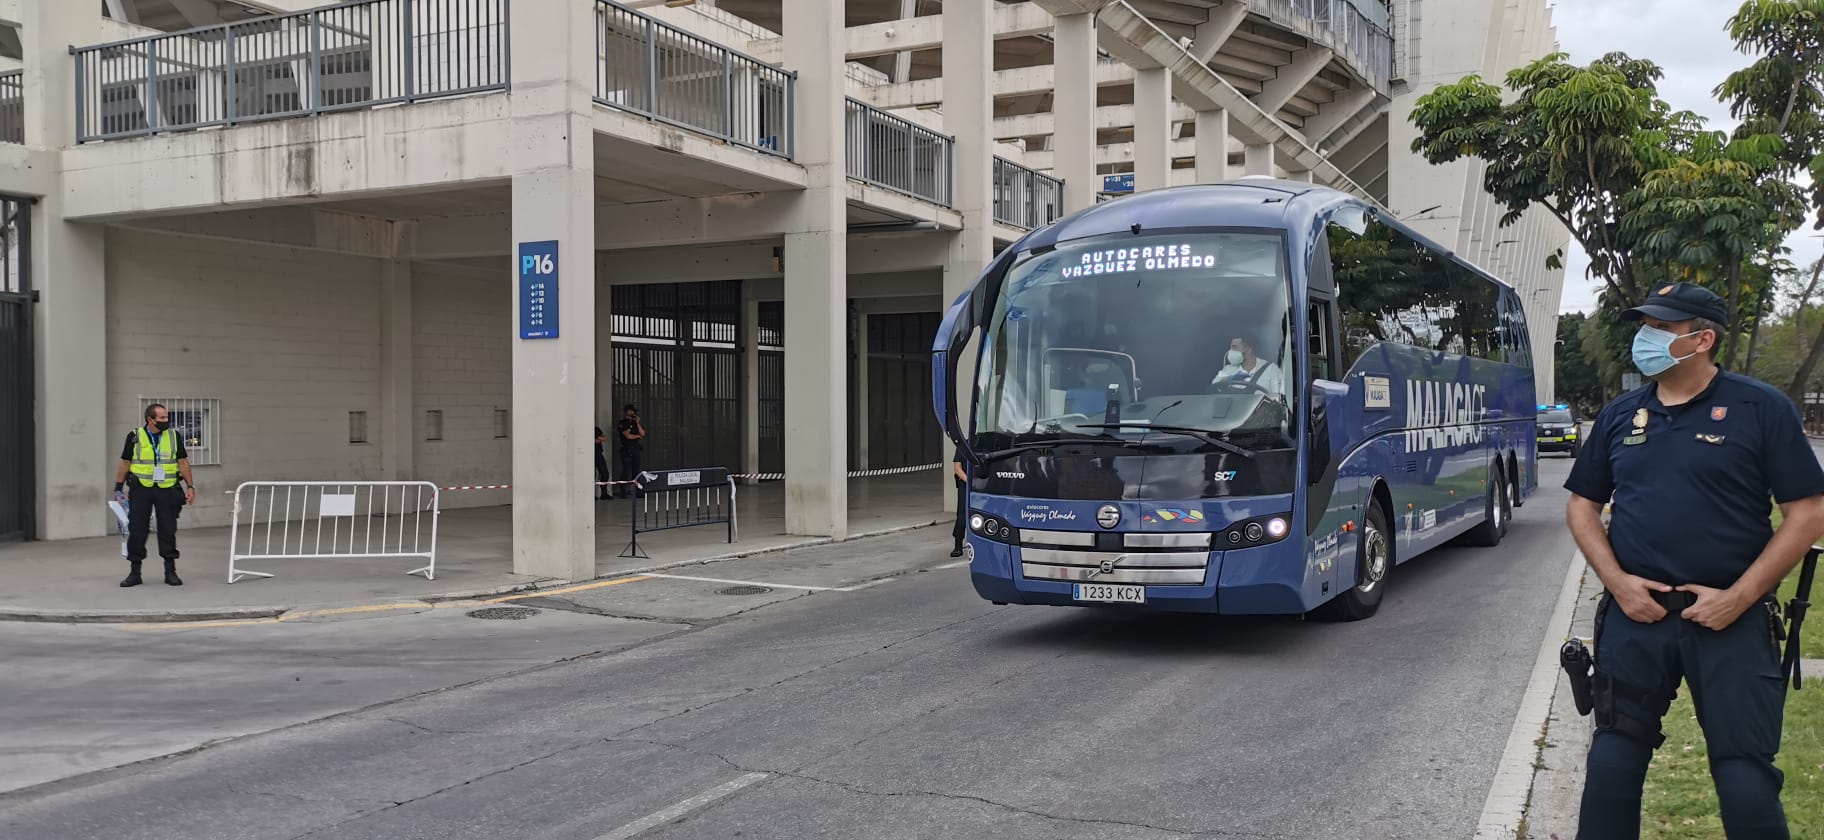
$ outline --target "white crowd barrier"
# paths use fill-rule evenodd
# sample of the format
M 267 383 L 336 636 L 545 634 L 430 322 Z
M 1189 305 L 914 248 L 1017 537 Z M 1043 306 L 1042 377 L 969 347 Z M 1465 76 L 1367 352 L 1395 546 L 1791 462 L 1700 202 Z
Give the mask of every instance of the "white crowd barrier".
M 245 482 L 234 491 L 228 583 L 232 584 L 245 577 L 274 577 L 269 573 L 240 568 L 241 561 L 322 558 L 393 558 L 422 559 L 425 564 L 406 573 L 434 579 L 440 490 L 435 483 L 422 481 L 391 482 Z

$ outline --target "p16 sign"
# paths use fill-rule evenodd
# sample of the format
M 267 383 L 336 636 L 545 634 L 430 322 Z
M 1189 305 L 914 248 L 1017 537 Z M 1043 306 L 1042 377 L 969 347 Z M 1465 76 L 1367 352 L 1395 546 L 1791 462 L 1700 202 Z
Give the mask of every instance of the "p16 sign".
M 519 304 L 520 338 L 525 339 L 546 339 L 558 337 L 559 291 L 558 241 L 523 242 L 519 244 Z

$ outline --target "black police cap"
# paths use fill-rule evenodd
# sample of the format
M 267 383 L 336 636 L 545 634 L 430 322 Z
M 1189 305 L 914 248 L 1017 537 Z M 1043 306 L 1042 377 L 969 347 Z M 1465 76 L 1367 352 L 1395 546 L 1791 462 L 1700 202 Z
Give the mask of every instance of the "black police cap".
M 1726 326 L 1729 320 L 1724 299 L 1698 284 L 1684 282 L 1660 286 L 1651 293 L 1642 305 L 1623 311 L 1620 316 L 1623 320 L 1636 321 L 1646 317 L 1675 322 L 1703 318 Z

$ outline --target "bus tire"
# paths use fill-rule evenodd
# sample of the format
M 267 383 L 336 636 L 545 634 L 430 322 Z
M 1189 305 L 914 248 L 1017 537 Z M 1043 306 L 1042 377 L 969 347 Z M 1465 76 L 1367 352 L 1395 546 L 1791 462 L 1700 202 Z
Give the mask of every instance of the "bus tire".
M 1485 497 L 1485 520 L 1468 533 L 1467 544 L 1484 547 L 1498 546 L 1508 529 L 1512 514 L 1512 501 L 1507 482 L 1500 467 L 1496 466 L 1492 470 L 1488 484 L 1490 491 Z
M 1393 533 L 1388 525 L 1388 516 L 1379 503 L 1371 503 L 1367 509 L 1357 542 L 1356 582 L 1352 587 L 1317 608 L 1312 615 L 1330 621 L 1356 621 L 1371 617 L 1378 610 L 1385 592 L 1387 577 L 1395 563 Z

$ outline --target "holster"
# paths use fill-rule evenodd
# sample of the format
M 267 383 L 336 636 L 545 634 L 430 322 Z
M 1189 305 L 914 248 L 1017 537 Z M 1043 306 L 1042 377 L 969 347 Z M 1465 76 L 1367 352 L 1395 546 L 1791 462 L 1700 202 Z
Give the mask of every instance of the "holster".
M 1629 715 L 1617 713 L 1616 702 L 1618 696 L 1628 701 L 1631 705 L 1644 709 L 1657 709 L 1651 720 L 1658 722 L 1669 708 L 1669 702 L 1657 702 L 1649 695 L 1637 687 L 1615 678 L 1595 663 L 1590 679 L 1592 712 L 1597 729 L 1609 729 L 1656 749 L 1665 741 L 1665 735 L 1656 726 Z M 1611 597 L 1605 591 L 1599 600 L 1595 620 L 1595 641 L 1600 646 L 1604 616 Z

